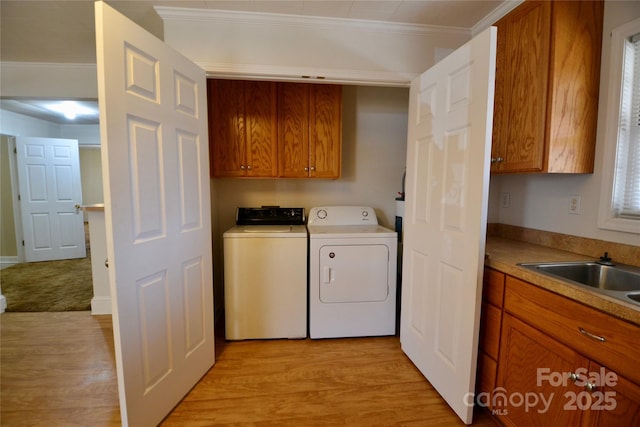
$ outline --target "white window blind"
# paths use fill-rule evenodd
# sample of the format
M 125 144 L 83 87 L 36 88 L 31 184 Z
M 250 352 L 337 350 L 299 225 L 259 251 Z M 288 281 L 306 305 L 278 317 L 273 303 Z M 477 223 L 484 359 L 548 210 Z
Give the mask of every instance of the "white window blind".
M 618 145 L 615 164 L 615 173 L 613 193 L 613 206 L 614 216 L 627 219 L 640 220 L 640 33 L 625 40 L 623 63 L 623 73 L 619 124 L 618 133 Z

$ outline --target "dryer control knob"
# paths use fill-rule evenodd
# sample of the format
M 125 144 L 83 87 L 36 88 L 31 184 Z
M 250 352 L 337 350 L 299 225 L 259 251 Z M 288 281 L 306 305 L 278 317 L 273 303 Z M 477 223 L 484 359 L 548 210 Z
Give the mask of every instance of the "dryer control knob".
M 362 216 L 366 218 L 367 216 L 368 218 L 369 212 L 365 210 L 363 211 L 362 212 Z
M 325 209 L 321 209 L 317 211 L 317 217 L 320 219 L 325 219 L 327 216 L 327 211 Z

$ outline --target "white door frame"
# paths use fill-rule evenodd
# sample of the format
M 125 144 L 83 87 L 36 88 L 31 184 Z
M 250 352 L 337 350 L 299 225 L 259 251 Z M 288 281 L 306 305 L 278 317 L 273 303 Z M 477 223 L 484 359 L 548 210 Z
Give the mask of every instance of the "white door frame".
M 8 154 L 9 158 L 9 165 L 11 181 L 11 186 L 13 206 L 14 224 L 17 253 L 16 257 L 6 261 L 7 264 L 15 264 L 24 262 L 24 249 L 21 243 L 23 239 L 21 212 L 20 208 L 18 182 L 17 170 L 16 137 L 12 135 L 3 134 L 9 138 Z M 3 264 L 5 264 L 5 260 L 3 260 Z

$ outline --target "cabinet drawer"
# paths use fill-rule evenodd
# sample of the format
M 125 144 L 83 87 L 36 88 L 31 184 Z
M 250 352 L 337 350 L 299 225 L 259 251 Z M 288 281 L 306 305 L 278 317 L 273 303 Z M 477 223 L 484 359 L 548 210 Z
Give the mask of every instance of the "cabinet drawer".
M 505 310 L 551 336 L 589 358 L 615 371 L 639 384 L 640 382 L 640 371 L 637 367 L 638 342 L 640 344 L 640 327 L 619 319 L 523 281 L 507 276 L 505 296 Z
M 480 338 L 481 348 L 491 357 L 497 360 L 498 356 L 500 340 L 500 333 L 502 314 L 502 310 L 490 304 L 483 303 L 482 306 L 481 329 L 481 334 Z
M 483 296 L 484 300 L 500 308 L 503 306 L 504 294 L 505 274 L 501 272 L 488 268 L 484 268 L 483 285 Z

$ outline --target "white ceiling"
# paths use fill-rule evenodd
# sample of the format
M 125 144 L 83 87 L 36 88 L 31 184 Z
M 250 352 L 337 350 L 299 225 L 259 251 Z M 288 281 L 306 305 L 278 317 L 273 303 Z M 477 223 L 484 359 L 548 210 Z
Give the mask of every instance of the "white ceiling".
M 107 0 L 106 2 L 155 35 L 163 38 L 163 23 L 152 6 L 168 6 L 203 9 L 215 9 L 300 15 L 384 21 L 463 28 L 470 29 L 477 23 L 507 0 L 473 0 L 469 1 L 455 0 L 444 1 L 428 0 L 211 0 L 134 0 Z M 95 34 L 93 0 L 67 0 L 29 1 L 1 0 L 0 5 L 0 60 L 24 62 L 85 63 L 95 63 Z
M 165 6 L 204 9 L 213 9 L 367 20 L 470 29 L 503 4 L 514 0 L 345 0 L 132 0 L 106 0 L 106 2 L 141 26 L 163 39 L 163 23 L 153 6 Z M 94 0 L 56 0 L 34 1 L 0 0 L 0 61 L 55 63 L 95 63 Z M 21 114 L 42 114 L 42 109 L 33 105 L 35 100 L 31 100 L 30 105 L 20 106 L 3 102 L 1 108 L 10 109 L 22 108 Z M 60 123 L 68 123 L 61 119 L 46 119 Z

